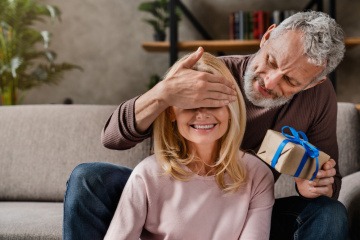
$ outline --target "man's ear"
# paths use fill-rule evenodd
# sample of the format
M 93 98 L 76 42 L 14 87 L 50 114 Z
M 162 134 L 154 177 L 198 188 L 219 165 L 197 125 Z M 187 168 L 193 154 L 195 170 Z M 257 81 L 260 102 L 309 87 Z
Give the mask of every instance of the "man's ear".
M 315 82 L 309 84 L 304 90 L 314 87 L 317 85 L 321 84 L 322 83 L 327 80 L 327 77 L 323 77 L 322 79 Z
M 269 38 L 270 36 L 270 34 L 276 27 L 276 24 L 272 24 L 267 30 L 264 34 L 261 40 L 260 45 L 260 49 L 264 44 Z

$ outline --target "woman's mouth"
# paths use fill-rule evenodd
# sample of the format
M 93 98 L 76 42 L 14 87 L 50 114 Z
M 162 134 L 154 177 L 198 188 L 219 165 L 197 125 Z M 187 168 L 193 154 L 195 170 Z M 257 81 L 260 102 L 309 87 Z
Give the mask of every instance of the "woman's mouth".
M 199 130 L 208 130 L 212 129 L 217 125 L 215 124 L 200 124 L 202 125 L 198 124 L 191 124 L 193 125 L 189 125 L 193 128 Z

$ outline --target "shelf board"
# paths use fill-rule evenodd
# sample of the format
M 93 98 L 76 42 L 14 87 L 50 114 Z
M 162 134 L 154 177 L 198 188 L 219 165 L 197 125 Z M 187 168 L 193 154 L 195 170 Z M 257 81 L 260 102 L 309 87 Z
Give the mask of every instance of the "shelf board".
M 226 51 L 255 51 L 259 49 L 260 40 L 197 40 L 195 41 L 184 41 L 178 42 L 178 51 L 192 51 L 196 50 L 201 45 L 205 50 L 209 52 Z M 141 45 L 144 49 L 150 52 L 164 52 L 169 51 L 170 46 L 169 42 L 145 42 Z
M 345 39 L 345 44 L 347 48 L 348 48 L 360 45 L 360 37 L 349 37 Z
M 205 50 L 209 52 L 228 51 L 235 51 L 240 52 L 244 51 L 253 52 L 259 50 L 260 40 L 197 40 L 195 41 L 182 41 L 178 42 L 178 51 L 195 51 L 201 45 Z M 153 52 L 165 52 L 169 51 L 170 45 L 166 40 L 162 42 L 145 42 L 141 45 L 146 51 Z M 351 37 L 345 39 L 345 44 L 347 48 L 348 48 L 360 45 L 360 37 Z

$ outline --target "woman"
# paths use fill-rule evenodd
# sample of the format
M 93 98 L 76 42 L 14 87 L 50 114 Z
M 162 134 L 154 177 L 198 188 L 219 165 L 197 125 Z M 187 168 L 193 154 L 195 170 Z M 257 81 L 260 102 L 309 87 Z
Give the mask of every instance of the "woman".
M 107 233 L 104 239 L 253 239 L 269 239 L 271 212 L 274 201 L 273 190 L 274 179 L 271 172 L 267 166 L 255 157 L 239 150 L 245 129 L 246 117 L 244 101 L 240 91 L 237 87 L 237 101 L 223 107 L 215 108 L 182 109 L 175 107 L 170 107 L 159 116 L 154 123 L 154 154 L 144 160 L 135 168 L 126 185 Z M 210 54 L 205 53 L 195 66 L 195 70 L 207 72 L 217 75 L 221 75 L 236 86 L 236 82 L 223 62 Z M 188 56 L 185 56 L 170 69 L 169 74 Z

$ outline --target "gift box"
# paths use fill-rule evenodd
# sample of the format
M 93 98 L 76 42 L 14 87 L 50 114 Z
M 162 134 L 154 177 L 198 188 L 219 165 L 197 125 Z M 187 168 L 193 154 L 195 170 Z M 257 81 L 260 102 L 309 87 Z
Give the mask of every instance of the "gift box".
M 288 126 L 284 126 L 282 129 L 282 133 L 271 130 L 268 130 L 257 154 L 257 156 L 269 165 L 277 170 L 278 172 L 305 179 L 312 180 L 315 178 L 318 171 L 324 163 L 330 159 L 330 156 L 323 152 L 318 150 L 316 147 L 309 143 L 306 135 L 302 132 L 294 129 Z M 289 134 L 285 132 L 285 131 L 291 132 Z

